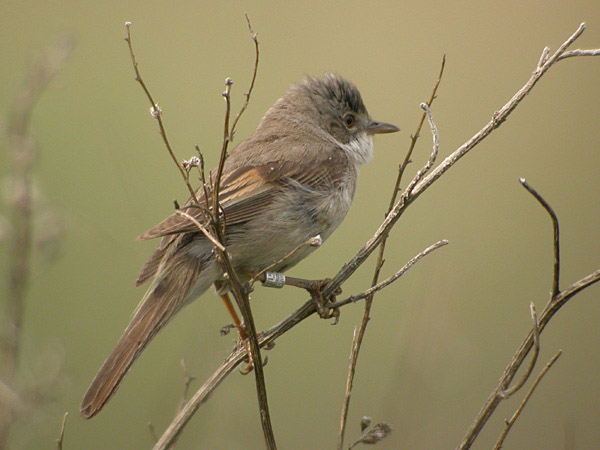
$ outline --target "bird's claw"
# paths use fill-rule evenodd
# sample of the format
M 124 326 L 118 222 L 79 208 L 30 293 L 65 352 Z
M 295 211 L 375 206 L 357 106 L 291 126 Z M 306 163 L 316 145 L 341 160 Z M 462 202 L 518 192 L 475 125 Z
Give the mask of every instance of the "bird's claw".
M 336 295 L 340 295 L 342 292 L 341 288 L 339 287 L 331 294 L 327 300 L 324 299 L 322 293 L 322 289 L 332 280 L 328 279 L 312 281 L 312 286 L 306 287 L 314 301 L 317 312 L 322 319 L 327 319 L 334 318 L 333 326 L 338 324 L 340 316 L 340 312 L 339 308 L 332 308 L 328 307 L 328 303 L 335 303 Z

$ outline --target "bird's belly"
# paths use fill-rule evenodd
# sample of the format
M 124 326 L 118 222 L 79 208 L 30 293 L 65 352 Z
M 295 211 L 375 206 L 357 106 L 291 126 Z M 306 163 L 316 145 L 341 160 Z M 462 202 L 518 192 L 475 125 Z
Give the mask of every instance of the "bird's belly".
M 282 195 L 266 209 L 265 213 L 245 225 L 243 229 L 232 234 L 228 247 L 235 266 L 256 272 L 280 261 L 273 269 L 282 271 L 296 264 L 317 248 L 303 244 L 318 234 L 324 242 L 343 220 L 348 212 L 352 199 L 352 192 L 345 189 L 337 189 L 327 193 L 315 191 L 307 192 L 292 191 Z M 285 258 L 291 252 L 295 252 L 292 256 Z M 299 246 L 303 246 L 295 251 Z

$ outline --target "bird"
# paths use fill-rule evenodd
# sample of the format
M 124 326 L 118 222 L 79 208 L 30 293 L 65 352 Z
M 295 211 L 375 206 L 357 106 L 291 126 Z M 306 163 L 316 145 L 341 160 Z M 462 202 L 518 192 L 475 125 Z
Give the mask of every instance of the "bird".
M 225 218 L 224 244 L 231 257 L 232 264 L 241 279 L 248 279 L 246 274 L 259 272 L 267 267 L 274 272 L 283 272 L 296 264 L 315 250 L 315 246 L 305 246 L 284 261 L 284 256 L 317 235 L 326 240 L 345 218 L 354 197 L 360 167 L 373 158 L 373 135 L 400 131 L 395 125 L 372 120 L 355 85 L 338 74 L 328 73 L 321 77 L 308 76 L 302 81 L 294 85 L 267 111 L 254 132 L 230 152 L 224 163 L 219 192 L 219 202 Z M 213 245 L 194 223 L 178 214 L 173 214 L 140 236 L 138 240 L 161 238 L 159 245 L 143 267 L 136 282 L 138 286 L 150 281 L 149 287 L 112 352 L 102 365 L 83 398 L 80 409 L 83 418 L 91 418 L 99 412 L 115 392 L 133 363 L 153 338 L 173 316 L 215 284 L 221 292 L 226 292 L 227 285 L 222 268 L 216 258 Z M 206 225 L 206 217 L 197 209 L 190 208 L 187 212 Z M 205 200 L 205 191 L 201 188 L 195 193 L 201 205 Z

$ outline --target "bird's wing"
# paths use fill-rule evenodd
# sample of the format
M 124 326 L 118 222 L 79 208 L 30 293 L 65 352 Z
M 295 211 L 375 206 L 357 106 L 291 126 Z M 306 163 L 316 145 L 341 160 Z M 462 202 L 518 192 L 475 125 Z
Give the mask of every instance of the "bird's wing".
M 242 224 L 261 214 L 277 195 L 281 188 L 292 181 L 312 189 L 330 189 L 342 180 L 347 170 L 347 160 L 342 151 L 331 151 L 331 149 L 323 149 L 322 156 L 309 166 L 311 170 L 306 170 L 306 165 L 288 161 L 277 161 L 261 164 L 244 166 L 224 174 L 219 194 L 220 204 L 224 211 L 226 227 Z M 137 240 L 145 240 L 162 237 L 160 244 L 144 266 L 136 282 L 137 287 L 155 275 L 161 262 L 178 235 L 189 232 L 199 232 L 197 226 L 186 218 L 177 214 L 173 214 L 140 236 Z M 202 211 L 195 207 L 189 207 L 192 202 L 188 200 L 185 211 L 201 223 L 207 224 Z M 205 205 L 204 194 L 202 189 L 196 193 L 200 204 Z
M 317 164 L 310 166 L 310 170 L 306 170 L 306 166 L 287 161 L 276 161 L 263 164 L 241 167 L 226 174 L 222 178 L 219 199 L 221 207 L 224 211 L 226 226 L 241 224 L 250 220 L 263 211 L 282 187 L 291 181 L 298 183 L 312 189 L 318 189 L 337 184 L 341 179 L 347 169 L 345 164 L 339 164 L 338 158 L 345 155 L 340 153 L 338 157 L 325 158 Z M 197 226 L 188 219 L 177 214 L 173 214 L 137 238 L 141 241 L 186 232 L 198 232 Z M 201 223 L 207 224 L 202 211 L 195 207 L 188 201 L 182 209 Z M 200 204 L 205 205 L 203 190 L 196 193 Z M 170 242 L 163 240 L 158 248 L 166 248 Z

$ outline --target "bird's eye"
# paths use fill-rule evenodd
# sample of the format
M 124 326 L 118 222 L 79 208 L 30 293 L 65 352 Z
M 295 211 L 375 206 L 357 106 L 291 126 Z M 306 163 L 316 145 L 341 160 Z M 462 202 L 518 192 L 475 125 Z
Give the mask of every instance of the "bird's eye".
M 352 114 L 347 114 L 343 119 L 345 124 L 348 128 L 352 128 L 355 125 L 356 121 L 356 116 L 355 116 Z

